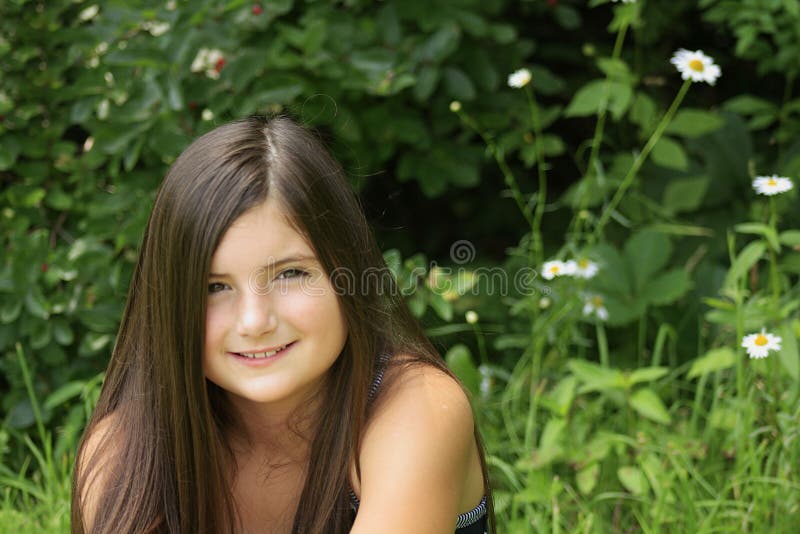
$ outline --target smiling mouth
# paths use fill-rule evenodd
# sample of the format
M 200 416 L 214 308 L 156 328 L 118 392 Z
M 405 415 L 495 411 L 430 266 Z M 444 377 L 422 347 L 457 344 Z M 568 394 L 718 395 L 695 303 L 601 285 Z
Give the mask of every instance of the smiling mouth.
M 294 344 L 294 341 L 267 351 L 261 352 L 240 352 L 233 353 L 238 356 L 256 360 L 259 359 L 266 359 L 271 357 L 275 355 L 290 346 Z

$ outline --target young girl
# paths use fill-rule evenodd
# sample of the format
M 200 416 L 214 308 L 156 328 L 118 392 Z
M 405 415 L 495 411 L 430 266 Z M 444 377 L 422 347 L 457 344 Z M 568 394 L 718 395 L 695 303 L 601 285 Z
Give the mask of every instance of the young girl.
M 285 117 L 271 119 L 251 118 L 222 126 L 197 139 L 173 164 L 158 193 L 143 240 L 121 326 L 100 398 L 78 451 L 73 488 L 72 533 L 382 533 L 488 533 L 492 515 L 486 466 L 467 398 L 408 311 L 385 266 L 360 207 L 340 168 L 313 134 Z

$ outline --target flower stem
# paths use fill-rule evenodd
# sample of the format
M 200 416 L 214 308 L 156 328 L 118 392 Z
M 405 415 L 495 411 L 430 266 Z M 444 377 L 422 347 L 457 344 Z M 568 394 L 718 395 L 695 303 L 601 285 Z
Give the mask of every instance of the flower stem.
M 542 390 L 540 386 L 541 374 L 542 355 L 544 348 L 544 343 L 541 339 L 535 343 L 530 376 L 530 401 L 525 430 L 524 450 L 530 451 L 537 439 L 536 432 L 536 424 L 539 400 Z
M 597 162 L 602 141 L 607 113 L 608 102 L 610 96 L 611 74 L 608 74 L 604 82 L 603 91 L 599 105 L 597 122 L 591 144 L 590 156 L 587 164 L 585 180 L 581 187 L 582 191 L 575 220 L 575 234 L 580 235 L 582 223 L 585 219 L 578 215 L 585 209 L 589 199 L 590 182 L 595 179 Z M 629 24 L 629 19 L 625 18 L 622 22 L 616 37 L 614 48 L 612 54 L 612 62 L 620 57 L 623 44 Z
M 772 311 L 776 320 L 780 318 L 780 281 L 777 263 L 777 252 L 769 244 L 770 256 L 770 283 L 772 291 Z M 769 225 L 776 236 L 777 234 L 777 212 L 775 206 L 774 198 L 769 197 L 770 214 Z
M 483 131 L 471 117 L 462 111 L 457 111 L 458 115 L 463 122 L 480 136 L 493 156 L 501 171 L 504 177 L 506 184 L 509 188 L 517 206 L 523 216 L 531 227 L 533 226 L 533 220 L 532 215 L 523 198 L 515 177 L 507 163 L 503 154 L 498 148 L 495 142 L 487 133 Z
M 674 100 L 639 154 L 609 203 L 604 210 L 598 222 L 592 235 L 593 239 L 598 239 L 602 234 L 603 229 L 612 214 L 637 176 L 638 172 L 645 161 L 656 144 L 662 136 L 664 131 L 671 121 L 692 83 L 690 79 L 684 82 Z
M 607 338 L 605 331 L 604 326 L 599 320 L 596 324 L 596 332 L 598 345 L 598 349 L 600 354 L 601 365 L 606 368 L 610 367 L 610 362 Z
M 488 358 L 486 350 L 484 336 L 480 327 L 478 324 L 474 324 L 473 327 L 476 337 L 481 363 L 484 365 L 488 364 Z
M 525 87 L 525 91 L 528 101 L 534 130 L 537 164 L 538 188 L 535 212 L 531 224 L 531 265 L 536 266 L 541 265 L 543 261 L 543 245 L 541 233 L 541 224 L 544 212 L 546 200 L 547 184 L 541 121 L 540 119 L 539 108 L 532 89 L 529 85 Z

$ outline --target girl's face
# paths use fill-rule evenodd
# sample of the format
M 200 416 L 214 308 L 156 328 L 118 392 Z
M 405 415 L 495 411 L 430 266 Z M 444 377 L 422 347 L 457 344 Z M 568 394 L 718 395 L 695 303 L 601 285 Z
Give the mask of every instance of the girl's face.
M 309 245 L 287 222 L 277 201 L 270 199 L 236 219 L 224 235 L 212 258 L 208 288 L 208 298 L 203 366 L 206 377 L 229 393 L 233 400 L 293 408 L 312 397 L 319 389 L 326 374 L 341 352 L 347 336 L 345 320 L 330 282 Z

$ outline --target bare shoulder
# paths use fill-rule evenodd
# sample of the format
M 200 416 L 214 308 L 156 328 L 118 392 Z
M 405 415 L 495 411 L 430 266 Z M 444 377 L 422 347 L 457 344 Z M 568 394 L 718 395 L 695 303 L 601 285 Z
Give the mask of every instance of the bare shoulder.
M 80 507 L 85 526 L 90 528 L 93 523 L 98 504 L 110 476 L 111 459 L 118 450 L 117 419 L 116 414 L 112 412 L 101 419 L 85 433 L 76 466 L 75 479 L 79 491 Z
M 382 391 L 365 431 L 359 456 L 361 471 L 359 491 L 361 502 L 353 532 L 453 532 L 457 515 L 475 506 L 482 495 L 483 481 L 474 434 L 474 424 L 470 403 L 460 384 L 448 374 L 430 365 L 401 365 L 388 368 L 385 383 L 388 387 Z
M 473 419 L 470 403 L 461 385 L 447 373 L 430 365 L 420 364 L 401 364 L 387 369 L 386 383 L 388 387 L 382 393 L 374 415 L 369 422 L 369 426 L 379 425 L 387 420 L 394 422 L 402 421 L 406 430 L 435 431 L 442 424 L 449 431 L 460 431 L 463 435 L 473 436 Z M 429 428 L 432 424 L 436 428 Z

